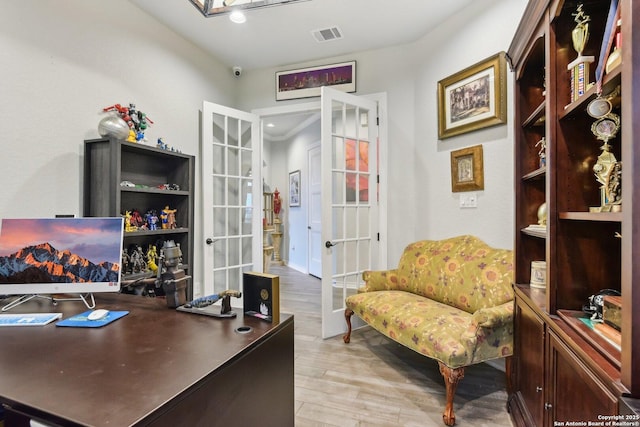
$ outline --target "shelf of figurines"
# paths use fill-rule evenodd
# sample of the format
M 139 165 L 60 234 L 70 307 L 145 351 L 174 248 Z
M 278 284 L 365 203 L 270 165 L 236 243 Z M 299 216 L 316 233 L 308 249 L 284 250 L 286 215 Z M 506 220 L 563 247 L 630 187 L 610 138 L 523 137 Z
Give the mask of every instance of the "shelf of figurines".
M 175 234 L 179 234 L 188 233 L 190 229 L 181 227 L 170 229 L 156 229 L 152 230 L 148 229 L 143 229 L 131 230 L 129 231 L 125 230 L 125 236 L 141 236 L 160 235 Z

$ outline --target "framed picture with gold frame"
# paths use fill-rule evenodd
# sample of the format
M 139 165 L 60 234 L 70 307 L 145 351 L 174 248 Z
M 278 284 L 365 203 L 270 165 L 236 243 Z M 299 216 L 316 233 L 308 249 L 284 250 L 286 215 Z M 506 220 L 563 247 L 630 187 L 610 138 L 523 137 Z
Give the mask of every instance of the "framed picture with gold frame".
M 460 192 L 480 190 L 484 190 L 483 161 L 483 152 L 482 145 L 479 145 L 457 150 L 451 152 L 451 174 L 452 192 Z
M 505 52 L 500 52 L 438 82 L 438 139 L 443 139 L 488 127 L 506 123 L 506 65 Z

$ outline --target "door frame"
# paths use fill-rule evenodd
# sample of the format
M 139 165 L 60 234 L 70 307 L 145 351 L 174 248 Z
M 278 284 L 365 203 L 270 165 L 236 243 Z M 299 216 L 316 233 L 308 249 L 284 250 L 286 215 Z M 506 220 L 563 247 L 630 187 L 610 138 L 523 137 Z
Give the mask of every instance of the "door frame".
M 316 149 L 318 153 L 318 162 L 315 164 L 320 172 L 321 164 L 321 160 L 320 156 L 321 152 L 321 141 L 319 140 L 309 145 L 307 151 L 307 169 L 308 173 L 307 186 L 307 195 L 306 200 L 308 200 L 310 204 L 307 210 L 308 225 L 307 242 L 307 273 L 320 279 L 322 275 L 322 264 L 321 259 L 318 261 L 318 265 L 319 271 L 315 269 L 315 265 L 312 261 L 312 256 L 313 241 L 312 237 L 314 233 L 312 218 L 314 211 L 312 201 L 313 201 L 311 179 L 312 181 L 312 172 L 313 164 L 311 161 L 311 155 Z M 318 242 L 320 245 L 318 249 L 321 258 L 321 250 L 322 230 L 316 231 L 318 237 Z M 320 216 L 320 227 L 322 226 L 321 212 L 319 212 Z M 312 272 L 312 266 L 314 266 L 314 271 Z M 319 185 L 321 188 L 321 183 Z
M 388 197 L 387 173 L 388 167 L 388 127 L 387 120 L 382 119 L 379 124 L 378 170 L 381 177 L 378 188 L 379 197 L 378 227 L 380 235 L 378 259 L 381 268 L 386 268 L 388 260 L 388 231 L 387 203 Z M 251 110 L 251 113 L 259 116 L 261 124 L 260 129 L 260 157 L 263 158 L 264 146 L 263 129 L 265 118 L 270 116 L 315 111 L 319 112 L 321 108 L 320 100 L 316 101 L 279 106 L 260 108 Z M 384 92 L 367 95 L 358 95 L 378 102 L 378 116 L 384 118 L 388 118 L 387 101 L 387 93 Z

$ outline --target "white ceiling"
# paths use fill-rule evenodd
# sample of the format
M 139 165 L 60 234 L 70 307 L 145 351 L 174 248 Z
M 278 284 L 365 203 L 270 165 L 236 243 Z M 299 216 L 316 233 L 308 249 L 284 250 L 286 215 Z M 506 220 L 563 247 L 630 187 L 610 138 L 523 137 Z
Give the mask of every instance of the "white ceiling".
M 416 41 L 444 20 L 470 4 L 474 0 L 311 0 L 246 11 L 247 22 L 243 24 L 232 23 L 226 15 L 205 18 L 199 10 L 188 0 L 130 0 L 136 5 L 183 36 L 209 52 L 229 67 L 240 66 L 245 70 L 261 68 L 282 67 L 291 64 L 316 60 Z M 342 39 L 320 43 L 311 35 L 312 31 L 338 26 L 343 35 Z
M 231 74 L 234 66 L 242 67 L 243 72 L 251 69 L 274 68 L 285 70 L 289 64 L 301 63 L 414 42 L 429 32 L 440 23 L 470 4 L 474 0 L 312 0 L 246 11 L 247 21 L 243 24 L 232 23 L 226 15 L 206 18 L 189 0 L 130 0 L 136 5 L 187 39 L 209 52 L 228 67 Z M 277 141 L 286 139 L 299 130 L 300 124 L 313 122 L 312 114 L 293 116 L 276 116 L 268 118 L 276 127 L 264 129 L 266 139 Z M 337 26 L 344 37 L 340 39 L 318 43 L 311 32 Z

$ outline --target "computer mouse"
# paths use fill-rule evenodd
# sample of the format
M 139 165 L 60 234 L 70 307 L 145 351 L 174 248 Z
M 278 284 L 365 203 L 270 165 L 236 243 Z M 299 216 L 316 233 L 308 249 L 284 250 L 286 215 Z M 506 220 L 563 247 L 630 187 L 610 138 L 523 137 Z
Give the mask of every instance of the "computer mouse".
M 109 310 L 103 309 L 97 309 L 93 311 L 86 317 L 90 320 L 100 320 L 104 318 L 109 314 Z

